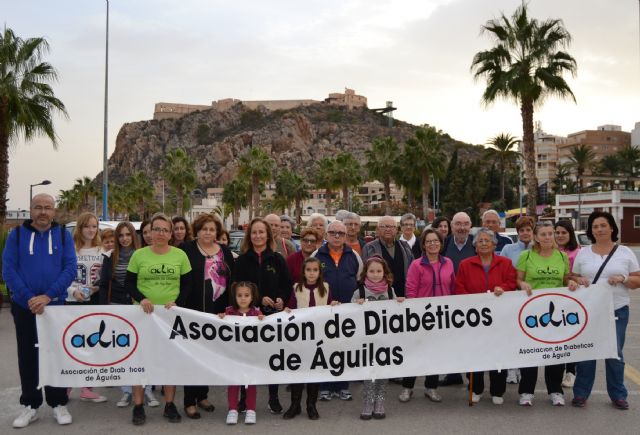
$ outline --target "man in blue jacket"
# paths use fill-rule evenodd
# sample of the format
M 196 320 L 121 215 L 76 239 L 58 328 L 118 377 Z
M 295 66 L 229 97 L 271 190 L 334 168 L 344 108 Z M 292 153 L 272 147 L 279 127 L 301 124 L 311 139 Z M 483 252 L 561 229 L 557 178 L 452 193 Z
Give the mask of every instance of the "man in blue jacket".
M 30 211 L 32 219 L 27 220 L 9 234 L 3 256 L 3 277 L 11 296 L 11 310 L 14 319 L 18 349 L 18 360 L 22 391 L 20 402 L 24 407 L 23 412 L 13 421 L 13 427 L 18 428 L 26 427 L 37 418 L 37 410 L 43 401 L 42 390 L 38 388 L 38 358 L 36 322 L 35 315 L 43 313 L 47 305 L 63 305 L 67 293 L 67 289 L 75 279 L 77 263 L 73 242 L 69 233 L 62 227 L 53 221 L 55 210 L 54 198 L 46 194 L 38 194 L 33 198 Z M 54 416 L 59 424 L 70 424 L 73 420 L 66 407 L 68 400 L 66 388 L 45 386 L 47 404 L 53 408 Z
M 363 267 L 361 257 L 345 243 L 347 234 L 346 226 L 341 221 L 334 221 L 328 226 L 327 235 L 327 243 L 323 244 L 313 255 L 320 260 L 322 267 L 323 279 L 329 286 L 332 299 L 344 303 L 349 303 L 358 285 L 358 279 Z M 321 384 L 320 401 L 330 401 L 333 395 L 343 400 L 352 400 L 352 396 L 349 390 L 348 382 L 333 382 Z

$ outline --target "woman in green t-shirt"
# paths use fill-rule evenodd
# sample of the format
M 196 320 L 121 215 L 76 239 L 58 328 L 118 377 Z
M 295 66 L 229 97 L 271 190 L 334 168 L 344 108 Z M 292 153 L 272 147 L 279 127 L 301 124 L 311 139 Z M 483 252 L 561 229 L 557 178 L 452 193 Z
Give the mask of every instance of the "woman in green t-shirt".
M 570 271 L 569 263 L 567 255 L 559 250 L 555 241 L 553 222 L 549 221 L 540 221 L 534 229 L 534 242 L 531 250 L 523 251 L 520 256 L 516 267 L 517 271 L 517 284 L 520 289 L 526 291 L 527 295 L 531 296 L 532 290 L 562 287 L 567 284 L 570 290 L 576 290 L 578 286 L 576 282 L 568 278 Z M 565 402 L 562 386 L 562 381 L 564 370 L 564 364 L 545 366 L 545 381 L 548 393 L 554 406 L 564 406 Z M 538 367 L 520 368 L 521 378 L 519 386 L 519 404 L 524 407 L 533 405 L 534 392 L 538 374 Z
M 190 282 L 191 267 L 187 256 L 182 250 L 169 245 L 172 233 L 172 221 L 165 215 L 161 213 L 156 213 L 151 220 L 152 244 L 148 246 L 135 251 L 129 262 L 125 284 L 126 289 L 133 299 L 138 302 L 145 313 L 152 313 L 155 305 L 163 305 L 167 309 L 177 305 L 182 306 L 188 295 Z M 175 397 L 176 386 L 165 386 L 164 391 L 165 402 L 164 416 L 171 422 L 178 422 L 182 419 L 173 401 Z M 142 386 L 133 386 L 133 393 L 135 405 L 133 409 L 133 425 L 145 424 L 146 418 L 143 406 L 144 394 Z

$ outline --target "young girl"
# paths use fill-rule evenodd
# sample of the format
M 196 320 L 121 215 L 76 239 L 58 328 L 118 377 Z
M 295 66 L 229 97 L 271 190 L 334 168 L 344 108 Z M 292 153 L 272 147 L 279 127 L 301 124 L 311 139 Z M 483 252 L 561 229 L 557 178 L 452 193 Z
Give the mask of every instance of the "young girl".
M 232 306 L 227 307 L 224 313 L 220 313 L 218 317 L 223 318 L 227 315 L 250 316 L 256 316 L 261 320 L 265 317 L 256 306 L 258 302 L 258 288 L 254 283 L 247 281 L 241 281 L 233 284 L 229 295 Z M 229 409 L 225 424 L 232 425 L 237 424 L 238 418 L 238 412 L 237 405 L 240 386 L 228 386 L 228 405 Z M 246 407 L 245 424 L 256 424 L 256 385 L 246 386 Z
M 98 219 L 94 214 L 86 212 L 78 216 L 77 225 L 74 231 L 73 238 L 77 259 L 77 267 L 76 278 L 72 284 L 67 290 L 68 295 L 65 304 L 69 305 L 92 304 L 99 304 L 98 287 L 104 253 L 98 228 Z M 94 392 L 89 386 L 81 389 L 80 399 L 84 401 L 98 402 L 105 402 L 107 398 Z
M 363 268 L 360 278 L 360 285 L 354 292 L 352 301 L 362 305 L 365 301 L 375 301 L 395 299 L 399 302 L 403 302 L 405 297 L 396 297 L 395 293 L 391 285 L 393 281 L 393 276 L 385 260 L 379 256 L 375 255 L 368 258 Z M 374 381 L 370 380 L 364 380 L 363 390 L 364 402 L 363 409 L 359 417 L 363 420 L 368 420 L 372 418 L 381 419 L 385 418 L 384 402 L 386 379 L 378 379 Z
M 113 250 L 115 246 L 115 233 L 114 229 L 110 228 L 105 228 L 107 229 L 102 230 L 100 235 L 104 252 L 109 252 Z
M 309 257 L 303 261 L 301 277 L 299 282 L 295 284 L 294 290 L 289 299 L 286 310 L 288 313 L 292 309 L 313 307 L 324 305 L 338 305 L 339 301 L 332 301 L 329 289 L 329 285 L 323 281 L 321 269 L 321 263 L 316 257 Z M 283 414 L 283 419 L 291 419 L 301 413 L 301 401 L 304 384 L 291 384 L 291 405 L 287 411 Z M 319 384 L 315 383 L 307 383 L 307 413 L 310 420 L 317 420 L 319 416 L 316 406 L 319 388 Z

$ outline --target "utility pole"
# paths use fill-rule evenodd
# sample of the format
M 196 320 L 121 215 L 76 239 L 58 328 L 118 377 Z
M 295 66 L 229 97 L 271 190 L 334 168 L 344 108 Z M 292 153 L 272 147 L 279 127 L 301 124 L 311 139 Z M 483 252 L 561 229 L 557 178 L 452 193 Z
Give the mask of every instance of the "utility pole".
M 107 221 L 109 217 L 108 214 L 108 140 L 107 136 L 108 124 L 108 65 L 109 31 L 109 0 L 106 0 L 106 38 L 105 61 L 105 86 L 104 109 L 103 158 L 103 181 L 102 192 L 103 196 L 102 201 L 102 219 Z

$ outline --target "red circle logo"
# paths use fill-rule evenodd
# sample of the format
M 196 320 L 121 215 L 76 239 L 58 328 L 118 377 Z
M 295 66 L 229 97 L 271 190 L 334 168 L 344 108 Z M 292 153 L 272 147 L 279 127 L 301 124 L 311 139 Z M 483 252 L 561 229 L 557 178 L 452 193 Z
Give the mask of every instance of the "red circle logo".
M 519 327 L 527 336 L 536 341 L 548 344 L 558 344 L 572 340 L 582 333 L 588 322 L 588 312 L 582 303 L 574 297 L 558 293 L 546 293 L 530 298 L 522 306 L 518 315 Z

